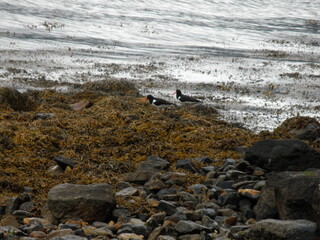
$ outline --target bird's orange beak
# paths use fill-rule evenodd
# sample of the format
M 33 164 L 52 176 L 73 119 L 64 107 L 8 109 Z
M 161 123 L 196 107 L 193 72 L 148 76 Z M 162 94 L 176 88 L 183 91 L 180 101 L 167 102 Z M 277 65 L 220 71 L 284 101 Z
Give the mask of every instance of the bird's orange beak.
M 176 94 L 176 91 L 172 93 L 172 94 Z
M 147 100 L 147 97 L 140 99 L 140 101 L 144 101 Z

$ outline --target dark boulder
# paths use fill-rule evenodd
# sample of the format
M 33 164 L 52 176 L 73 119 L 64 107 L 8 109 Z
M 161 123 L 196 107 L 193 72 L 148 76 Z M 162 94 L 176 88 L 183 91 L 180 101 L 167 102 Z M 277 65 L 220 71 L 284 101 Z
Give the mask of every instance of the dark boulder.
M 75 184 L 61 184 L 57 185 L 50 190 L 48 194 L 48 205 L 49 209 L 54 217 L 58 220 L 62 222 L 66 221 L 73 218 L 79 218 L 85 221 L 104 221 L 108 219 L 112 216 L 112 212 L 116 206 L 116 202 L 114 194 L 111 186 L 107 184 L 100 184 L 85 185 Z
M 199 171 L 196 168 L 195 164 L 194 164 L 192 159 L 184 159 L 182 160 L 178 160 L 176 164 L 176 167 L 179 168 L 189 171 L 193 173 L 197 173 Z
M 263 220 L 258 222 L 251 226 L 247 235 L 245 239 L 252 240 L 268 240 L 272 239 L 273 240 L 311 240 L 315 239 L 316 224 L 312 222 L 305 220 L 284 220 L 269 219 Z
M 274 218 L 279 216 L 280 219 L 307 219 L 316 222 L 320 227 L 320 196 L 319 192 L 320 174 L 320 169 L 310 169 L 302 172 L 286 172 L 274 173 L 267 179 L 266 184 L 262 191 L 262 193 L 258 202 L 254 208 L 257 219 Z
M 153 171 L 167 170 L 170 166 L 171 165 L 170 162 L 164 159 L 157 156 L 149 156 L 147 159 L 139 164 L 137 170 L 140 171 L 146 171 L 155 170 Z
M 304 170 L 308 168 L 320 168 L 320 153 L 310 148 L 307 144 L 300 140 L 293 139 L 283 140 L 270 140 L 257 141 L 252 147 L 251 146 L 245 154 L 245 159 L 252 164 L 271 171 L 300 171 Z

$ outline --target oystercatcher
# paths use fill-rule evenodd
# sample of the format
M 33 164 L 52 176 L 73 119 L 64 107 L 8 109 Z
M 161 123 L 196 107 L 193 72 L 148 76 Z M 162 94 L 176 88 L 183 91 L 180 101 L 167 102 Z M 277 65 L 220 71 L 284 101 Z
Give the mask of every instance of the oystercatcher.
M 172 93 L 175 94 L 176 94 L 176 98 L 182 102 L 201 102 L 201 101 L 192 97 L 188 96 L 182 94 L 181 90 L 177 89 L 176 92 Z
M 163 99 L 153 97 L 152 95 L 146 95 L 148 96 L 140 100 L 142 101 L 149 100 L 150 104 L 152 104 L 158 107 L 167 106 L 171 106 L 176 104 L 167 101 Z

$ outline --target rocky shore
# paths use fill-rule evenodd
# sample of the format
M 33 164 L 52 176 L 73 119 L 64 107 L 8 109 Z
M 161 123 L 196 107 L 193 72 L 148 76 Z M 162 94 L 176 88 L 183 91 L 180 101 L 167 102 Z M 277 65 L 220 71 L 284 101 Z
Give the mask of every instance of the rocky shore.
M 320 152 L 320 123 L 309 117 L 297 117 L 287 120 L 273 132 L 263 132 L 256 134 L 232 124 L 217 119 L 217 111 L 205 105 L 179 105 L 170 109 L 160 110 L 138 100 L 142 97 L 130 82 L 110 80 L 82 85 L 75 92 L 63 93 L 47 90 L 22 93 L 3 87 L 0 92 L 2 114 L 0 129 L 1 168 L 0 183 L 1 188 L 0 203 L 0 239 L 53 239 L 57 240 L 114 239 L 184 240 L 195 239 L 247 239 L 277 239 L 282 240 L 301 239 L 319 239 L 320 209 Z

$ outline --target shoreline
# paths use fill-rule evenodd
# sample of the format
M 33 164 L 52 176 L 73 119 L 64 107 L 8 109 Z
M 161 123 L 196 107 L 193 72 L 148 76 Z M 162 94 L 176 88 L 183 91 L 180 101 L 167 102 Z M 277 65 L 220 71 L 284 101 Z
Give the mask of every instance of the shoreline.
M 245 127 L 256 132 L 263 130 L 272 130 L 287 118 L 300 115 L 314 117 L 319 120 L 320 99 L 318 95 L 320 72 L 320 64 L 308 62 L 290 62 L 287 57 L 265 54 L 266 60 L 229 57 L 211 58 L 198 56 L 178 57 L 141 58 L 126 63 L 116 62 L 92 55 L 90 58 L 70 52 L 42 51 L 35 51 L 31 53 L 27 51 L 12 51 L 8 50 L 1 60 L 0 77 L 0 85 L 14 87 L 23 91 L 27 89 L 55 89 L 63 92 L 72 90 L 87 82 L 98 81 L 108 77 L 128 80 L 135 84 L 141 93 L 145 95 L 152 94 L 171 101 L 175 98 L 169 94 L 179 88 L 190 95 L 200 98 L 207 104 L 220 110 L 224 120 L 241 124 Z

